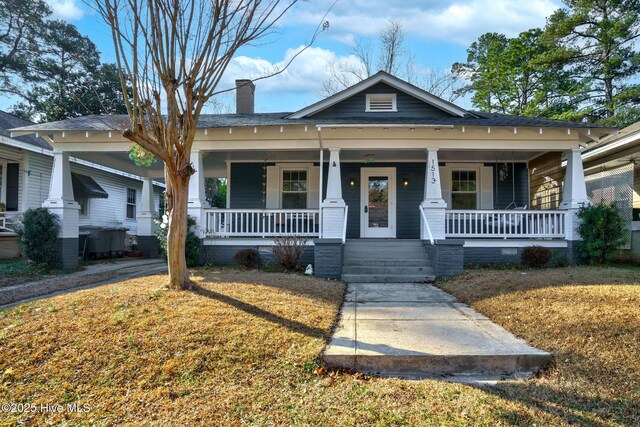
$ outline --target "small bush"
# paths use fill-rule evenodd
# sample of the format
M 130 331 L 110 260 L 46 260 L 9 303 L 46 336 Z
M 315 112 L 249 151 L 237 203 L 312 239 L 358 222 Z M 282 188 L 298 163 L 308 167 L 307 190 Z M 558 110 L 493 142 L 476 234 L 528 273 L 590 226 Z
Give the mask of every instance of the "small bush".
M 15 229 L 20 238 L 20 246 L 25 256 L 34 263 L 44 268 L 49 269 L 56 267 L 59 259 L 57 249 L 57 240 L 60 227 L 58 217 L 44 208 L 38 208 L 25 211 L 20 222 L 17 223 Z
M 552 258 L 549 264 L 553 267 L 566 267 L 570 265 L 569 259 L 564 251 L 558 250 L 557 249 L 552 251 Z
M 550 261 L 552 257 L 552 253 L 550 249 L 545 247 L 539 246 L 528 246 L 523 249 L 521 257 L 522 263 L 524 265 L 533 268 L 541 268 L 546 266 Z
M 195 218 L 191 217 L 187 217 L 187 223 L 188 231 L 185 244 L 185 250 L 186 262 L 188 267 L 194 267 L 199 265 L 200 255 L 200 249 L 199 238 L 195 233 L 195 229 L 197 225 Z M 167 245 L 168 223 L 167 215 L 160 215 L 155 221 L 158 225 L 155 234 L 159 241 L 159 252 L 165 259 L 167 256 Z
M 582 240 L 579 243 L 579 248 L 581 252 L 581 256 L 587 262 L 591 264 L 598 263 L 603 263 L 609 261 L 617 248 L 626 242 L 625 231 L 625 225 L 623 220 L 619 213 L 615 203 L 609 204 L 600 203 L 596 205 L 581 207 L 578 212 L 578 216 L 582 221 L 578 229 L 580 235 Z
M 235 254 L 234 259 L 240 264 L 247 268 L 252 269 L 256 268 L 260 266 L 260 256 L 258 252 L 254 249 L 247 248 L 240 250 Z
M 276 259 L 277 264 L 287 271 L 293 271 L 297 269 L 299 260 L 306 246 L 307 239 L 296 236 L 285 236 L 274 238 L 275 244 L 271 249 Z

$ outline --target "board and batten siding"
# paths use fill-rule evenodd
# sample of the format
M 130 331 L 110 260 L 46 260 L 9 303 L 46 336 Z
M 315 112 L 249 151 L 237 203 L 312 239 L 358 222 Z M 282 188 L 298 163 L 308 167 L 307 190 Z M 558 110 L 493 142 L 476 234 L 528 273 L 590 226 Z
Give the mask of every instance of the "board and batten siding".
M 411 118 L 451 118 L 450 114 L 421 100 L 396 89 L 384 83 L 379 83 L 358 93 L 347 99 L 342 101 L 315 114 L 312 117 L 321 119 L 363 117 L 394 118 L 400 118 L 404 119 Z M 397 112 L 366 112 L 366 94 L 396 94 L 396 98 Z

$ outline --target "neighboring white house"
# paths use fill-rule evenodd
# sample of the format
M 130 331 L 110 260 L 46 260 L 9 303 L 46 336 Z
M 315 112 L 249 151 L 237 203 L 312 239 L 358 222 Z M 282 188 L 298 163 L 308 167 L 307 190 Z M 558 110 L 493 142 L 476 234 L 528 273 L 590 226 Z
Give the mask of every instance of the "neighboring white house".
M 306 254 L 319 276 L 341 277 L 344 252 L 356 247 L 349 240 L 373 239 L 360 245 L 366 249 L 378 244 L 383 257 L 388 238 L 399 248 L 404 240 L 423 240 L 435 276 L 460 271 L 463 262 L 519 262 L 523 246 L 542 245 L 573 256 L 578 240 L 576 211 L 588 200 L 581 157 L 582 148 L 613 132 L 613 128 L 592 124 L 468 111 L 382 71 L 339 93 L 293 113 L 257 113 L 253 112 L 255 86 L 248 80 L 237 81 L 237 114 L 201 115 L 190 158 L 197 172 L 191 177 L 189 192 L 189 215 L 197 218 L 205 254 L 215 262 L 229 262 L 240 248 L 252 247 L 267 253 L 275 237 L 285 235 L 306 236 L 310 250 Z M 157 179 L 164 175 L 160 163 L 148 168 L 137 167 L 126 157 L 132 143 L 121 136 L 121 128 L 127 117 L 89 116 L 13 129 L 13 135 L 39 134 L 49 136 L 55 149 L 56 175 L 47 206 L 62 217 L 66 225 L 60 239 L 77 240 L 77 209 L 68 191 L 70 178 L 67 157 L 71 156 Z M 204 188 L 205 177 L 227 178 L 227 209 L 212 209 L 207 205 Z M 566 172 L 558 172 L 563 157 L 567 162 Z M 150 233 L 150 224 L 143 233 Z
M 602 201 L 607 203 L 616 202 L 621 214 L 629 226 L 628 240 L 625 249 L 620 255 L 633 257 L 635 261 L 640 261 L 640 121 L 621 130 L 617 133 L 608 137 L 586 150 L 582 154 L 585 171 L 588 197 L 595 203 Z
M 0 216 L 0 258 L 7 258 L 19 255 L 15 234 L 11 232 L 12 223 L 16 221 L 21 213 L 28 209 L 41 207 L 49 197 L 54 155 L 51 145 L 41 137 L 34 135 L 11 137 L 7 130 L 15 127 L 32 125 L 32 123 L 0 111 L 0 200 L 7 208 Z M 138 228 L 136 216 L 141 205 L 143 182 L 139 176 L 72 157 L 70 161 L 71 180 L 75 201 L 79 204 L 78 226 L 126 227 L 130 236 L 137 236 Z M 154 188 L 154 201 L 157 213 L 161 194 L 165 189 L 157 182 Z

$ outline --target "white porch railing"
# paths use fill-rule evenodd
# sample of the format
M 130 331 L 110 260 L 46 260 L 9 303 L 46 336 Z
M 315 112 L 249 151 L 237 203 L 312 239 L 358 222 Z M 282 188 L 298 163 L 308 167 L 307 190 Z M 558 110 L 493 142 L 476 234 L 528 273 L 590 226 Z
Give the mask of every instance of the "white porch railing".
M 7 218 L 4 213 L 5 212 L 0 212 L 0 233 L 5 232 L 13 232 L 13 230 L 11 226 L 11 218 Z
M 445 237 L 483 238 L 565 238 L 565 212 L 561 211 L 541 210 L 447 210 L 445 218 Z
M 310 237 L 319 237 L 319 209 L 300 210 L 280 209 L 213 209 L 206 211 L 206 237 L 272 237 L 292 235 Z

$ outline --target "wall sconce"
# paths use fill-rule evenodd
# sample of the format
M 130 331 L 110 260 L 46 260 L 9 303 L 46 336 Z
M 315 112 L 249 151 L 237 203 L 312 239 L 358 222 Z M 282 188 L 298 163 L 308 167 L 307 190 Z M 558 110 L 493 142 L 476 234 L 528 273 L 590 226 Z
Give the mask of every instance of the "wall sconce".
M 354 178 L 350 178 L 349 180 L 349 184 L 350 188 L 355 188 L 355 180 Z
M 408 178 L 404 178 L 403 181 L 403 186 L 404 188 L 408 188 L 409 182 Z
M 335 161 L 332 162 L 332 167 L 336 167 L 337 165 Z

